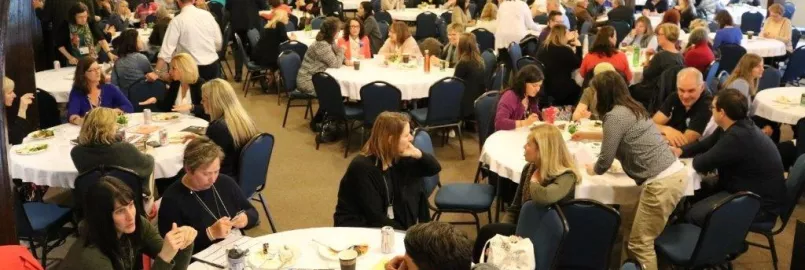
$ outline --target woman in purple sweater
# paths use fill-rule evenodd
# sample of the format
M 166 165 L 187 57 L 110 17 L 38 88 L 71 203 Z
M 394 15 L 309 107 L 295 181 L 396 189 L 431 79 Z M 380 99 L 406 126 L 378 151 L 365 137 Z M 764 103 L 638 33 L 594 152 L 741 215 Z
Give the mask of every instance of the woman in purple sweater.
M 516 75 L 512 89 L 506 90 L 500 98 L 495 117 L 495 130 L 510 130 L 530 125 L 539 119 L 539 111 L 537 97 L 543 82 L 544 77 L 541 71 L 535 65 L 528 65 L 520 70 Z
M 76 125 L 81 125 L 87 112 L 98 107 L 103 107 L 115 109 L 120 114 L 133 112 L 133 107 L 128 99 L 116 86 L 106 83 L 104 72 L 93 57 L 86 57 L 79 60 L 74 77 L 73 87 L 68 98 L 67 109 L 67 113 L 69 122 Z

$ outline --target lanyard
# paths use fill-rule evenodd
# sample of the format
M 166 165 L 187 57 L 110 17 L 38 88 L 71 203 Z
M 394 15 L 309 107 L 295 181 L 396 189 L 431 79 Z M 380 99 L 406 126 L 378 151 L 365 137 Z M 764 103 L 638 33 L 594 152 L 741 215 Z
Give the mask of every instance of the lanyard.
M 382 173 L 385 189 L 386 187 L 386 197 L 388 205 L 390 206 L 393 204 L 393 200 L 394 196 L 389 188 L 388 178 L 387 176 L 388 172 L 384 172 Z M 392 184 L 393 186 L 393 181 Z
M 102 93 L 99 93 L 98 98 L 98 102 L 97 106 L 95 105 L 93 105 L 92 100 L 91 100 L 89 95 L 87 95 L 87 99 L 90 106 L 90 109 L 94 109 L 100 107 L 101 107 L 102 101 Z
M 216 216 L 207 205 L 205 202 L 203 202 L 196 192 L 191 192 L 200 204 L 210 215 L 214 220 L 218 220 L 221 216 L 220 211 L 218 204 L 219 200 L 224 208 L 224 210 L 227 216 L 229 216 L 229 213 L 220 196 L 215 187 L 216 186 L 212 186 L 213 192 L 213 198 L 214 202 L 218 215 Z

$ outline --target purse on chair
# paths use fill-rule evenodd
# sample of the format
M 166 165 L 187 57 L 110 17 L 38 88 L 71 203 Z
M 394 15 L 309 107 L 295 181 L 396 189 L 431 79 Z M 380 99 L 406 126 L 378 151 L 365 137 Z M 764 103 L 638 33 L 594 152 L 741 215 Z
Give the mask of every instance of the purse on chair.
M 485 252 L 482 253 L 479 262 L 485 262 L 494 266 L 501 270 L 531 270 L 536 268 L 534 249 L 532 242 L 527 238 L 523 238 L 516 236 L 504 236 L 499 234 L 488 240 L 484 247 Z

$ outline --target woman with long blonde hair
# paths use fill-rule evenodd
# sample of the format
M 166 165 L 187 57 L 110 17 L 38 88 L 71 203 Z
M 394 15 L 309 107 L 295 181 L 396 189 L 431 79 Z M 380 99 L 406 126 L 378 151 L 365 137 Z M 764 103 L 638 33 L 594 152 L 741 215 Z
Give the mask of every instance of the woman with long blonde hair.
M 497 28 L 497 16 L 498 10 L 497 6 L 492 1 L 488 1 L 484 6 L 480 16 L 476 23 L 476 28 L 485 28 L 490 32 L 495 33 Z
M 199 118 L 208 119 L 201 104 L 201 88 L 204 83 L 204 79 L 200 78 L 196 62 L 192 56 L 186 53 L 181 53 L 172 57 L 170 66 L 169 75 L 172 81 L 165 96 L 159 104 L 159 110 L 165 112 L 177 112 L 187 114 L 191 114 Z
M 221 163 L 221 167 L 220 172 L 230 176 L 237 180 L 239 173 L 239 165 L 240 153 L 243 146 L 260 133 L 255 124 L 249 115 L 238 100 L 234 91 L 230 84 L 226 81 L 221 79 L 214 79 L 204 84 L 201 89 L 201 103 L 206 113 L 210 118 L 210 123 L 206 130 L 205 136 L 209 138 L 223 149 L 225 156 Z
M 555 203 L 573 199 L 575 186 L 581 181 L 581 175 L 577 169 L 574 159 L 570 153 L 559 129 L 553 125 L 543 124 L 531 129 L 524 146 L 524 156 L 527 163 L 523 169 L 515 195 L 501 223 L 487 225 L 482 228 L 477 237 L 473 254 L 476 261 L 478 260 L 486 242 L 496 234 L 507 235 L 513 235 L 516 229 L 516 225 L 522 205 L 528 201 L 533 201 L 538 205 L 546 207 Z
M 80 130 L 77 144 L 70 152 L 72 160 L 78 172 L 86 172 L 101 165 L 112 166 L 118 166 L 132 170 L 142 179 L 144 193 L 151 194 L 150 179 L 154 169 L 154 160 L 152 156 L 143 153 L 130 143 L 124 141 L 116 135 L 119 127 L 117 121 L 118 113 L 113 109 L 101 107 L 89 111 L 85 118 Z
M 748 53 L 741 58 L 733 71 L 724 84 L 725 88 L 733 88 L 745 95 L 750 102 L 756 94 L 758 89 L 759 79 L 762 77 L 764 69 L 763 59 L 756 54 Z
M 581 95 L 581 88 L 573 79 L 573 71 L 577 69 L 581 66 L 581 61 L 575 52 L 575 48 L 569 42 L 574 39 L 573 33 L 569 31 L 565 25 L 557 24 L 552 27 L 547 38 L 537 53 L 537 59 L 546 67 L 544 71 L 545 78 L 544 82 L 544 88 L 548 96 L 553 98 L 554 104 L 561 105 L 575 105 L 578 101 Z
M 396 229 L 403 230 L 421 221 L 428 221 L 430 217 L 427 201 L 428 194 L 424 194 L 421 177 L 436 175 L 441 169 L 439 162 L 432 155 L 422 152 L 412 144 L 413 137 L 410 130 L 410 120 L 406 114 L 394 112 L 383 112 L 378 116 L 373 125 L 370 136 L 360 153 L 351 162 L 340 183 L 338 194 L 338 201 L 334 215 L 334 225 L 348 227 L 376 227 L 390 226 Z

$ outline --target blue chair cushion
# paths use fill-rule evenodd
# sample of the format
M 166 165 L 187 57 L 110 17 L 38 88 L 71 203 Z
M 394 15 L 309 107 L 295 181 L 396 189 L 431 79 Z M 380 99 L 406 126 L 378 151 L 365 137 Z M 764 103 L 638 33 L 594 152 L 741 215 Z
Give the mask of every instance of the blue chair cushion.
M 701 228 L 692 224 L 685 223 L 666 228 L 662 233 L 655 241 L 655 248 L 657 252 L 662 254 L 677 265 L 686 265 L 690 260 L 698 240 L 701 233 Z
M 290 92 L 289 93 L 290 98 L 295 99 L 310 99 L 315 98 L 315 96 L 305 93 L 302 92 L 298 90 L 294 90 Z
M 491 207 L 495 194 L 495 190 L 493 186 L 486 184 L 462 183 L 443 185 L 437 192 L 435 199 L 435 205 L 441 210 L 471 210 L 486 211 Z
M 348 106 L 345 106 L 345 114 L 348 120 L 349 119 L 359 119 L 363 117 L 363 109 L 359 107 L 346 105 Z
M 31 224 L 33 231 L 39 231 L 45 229 L 55 222 L 64 218 L 70 215 L 70 209 L 58 206 L 59 205 L 36 202 L 29 202 L 22 205 L 25 211 Z
M 768 233 L 772 231 L 772 230 L 775 226 L 776 222 L 776 219 L 773 221 L 757 222 L 753 222 L 750 227 L 750 231 L 755 232 L 764 232 Z
M 419 109 L 414 109 L 409 112 L 411 116 L 412 116 L 417 123 L 425 123 L 427 117 L 428 109 L 429 108 L 417 108 Z

